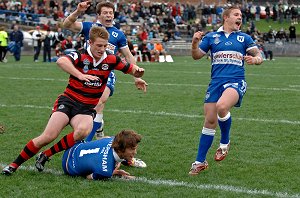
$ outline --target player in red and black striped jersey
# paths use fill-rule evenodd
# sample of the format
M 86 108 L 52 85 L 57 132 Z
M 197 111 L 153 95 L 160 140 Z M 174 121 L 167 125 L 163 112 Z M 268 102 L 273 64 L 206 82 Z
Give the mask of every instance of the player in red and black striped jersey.
M 91 51 L 89 46 L 85 52 L 86 53 L 81 54 L 78 52 L 73 52 L 69 54 L 64 58 L 60 60 L 61 64 L 65 64 L 67 62 L 71 62 L 75 67 L 79 71 L 84 74 L 91 75 L 98 77 L 97 80 L 92 80 L 83 82 L 79 79 L 70 74 L 69 83 L 64 93 L 64 95 L 69 97 L 77 101 L 81 102 L 85 104 L 97 105 L 98 102 L 105 88 L 111 70 L 119 70 L 125 73 L 131 72 L 133 65 L 127 62 L 123 59 L 110 53 L 106 51 L 98 62 L 95 62 Z
M 91 130 L 93 125 L 93 119 L 96 112 L 94 108 L 97 104 L 105 88 L 110 71 L 115 69 L 132 75 L 138 78 L 143 76 L 145 70 L 136 65 L 130 64 L 116 55 L 106 54 L 106 50 L 109 35 L 105 28 L 96 26 L 91 28 L 90 35 L 89 46 L 84 54 L 80 54 L 75 52 L 58 59 L 57 64 L 61 69 L 70 74 L 69 83 L 64 93 L 57 98 L 53 109 L 52 114 L 44 131 L 41 135 L 29 141 L 16 159 L 2 170 L 2 174 L 9 175 L 16 171 L 20 165 L 32 157 L 44 146 L 55 140 L 63 129 L 69 124 L 74 130 L 65 136 L 57 143 L 49 149 L 39 154 L 36 164 L 36 168 L 40 171 L 43 171 L 45 162 L 49 160 L 49 157 L 58 152 L 72 147 L 76 142 L 85 138 Z

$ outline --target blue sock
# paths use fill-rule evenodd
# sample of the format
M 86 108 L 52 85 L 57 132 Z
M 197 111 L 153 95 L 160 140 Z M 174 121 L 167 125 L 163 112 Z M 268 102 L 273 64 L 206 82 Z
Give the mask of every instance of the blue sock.
M 200 162 L 204 162 L 206 158 L 207 153 L 212 144 L 214 138 L 215 132 L 215 130 L 214 129 L 210 129 L 206 128 L 203 127 L 201 136 L 200 137 L 200 141 L 198 149 L 198 153 L 197 156 L 196 161 Z
M 92 141 L 93 138 L 97 130 L 101 127 L 103 118 L 103 114 L 102 113 L 100 114 L 96 114 L 96 117 L 94 119 L 92 132 L 91 130 L 90 134 L 86 137 L 85 141 L 89 142 Z
M 86 137 L 85 141 L 89 142 L 92 141 L 93 138 L 98 128 L 99 130 L 100 126 L 101 128 L 102 122 L 95 122 L 94 120 L 93 124 L 93 128 L 89 135 Z
M 232 121 L 231 116 L 229 111 L 228 113 L 224 118 L 220 118 L 218 115 L 218 121 L 221 132 L 221 136 L 220 143 L 223 144 L 228 144 L 230 139 L 230 135 L 231 121 Z

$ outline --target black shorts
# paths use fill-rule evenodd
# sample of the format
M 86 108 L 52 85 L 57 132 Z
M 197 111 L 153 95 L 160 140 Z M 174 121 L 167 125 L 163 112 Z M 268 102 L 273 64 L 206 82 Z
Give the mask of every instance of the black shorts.
M 66 96 L 62 95 L 60 95 L 55 102 L 54 106 L 52 110 L 52 113 L 57 112 L 62 112 L 64 113 L 71 119 L 75 116 L 79 114 L 90 115 L 94 118 L 96 115 L 96 110 L 93 108 L 96 106 L 92 105 L 87 105 L 73 100 Z

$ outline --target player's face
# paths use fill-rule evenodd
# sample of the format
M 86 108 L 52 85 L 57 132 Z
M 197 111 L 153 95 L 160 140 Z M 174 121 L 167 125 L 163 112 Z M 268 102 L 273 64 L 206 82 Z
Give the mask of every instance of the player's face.
M 98 19 L 102 25 L 106 26 L 104 27 L 109 27 L 113 25 L 112 22 L 113 24 L 114 14 L 113 9 L 108 7 L 103 7 L 101 8 L 101 12 L 102 13 L 98 14 Z
M 240 29 L 242 22 L 242 14 L 240 10 L 238 9 L 233 9 L 230 14 L 228 18 L 227 16 L 225 19 L 225 23 L 227 23 L 228 27 L 233 31 L 238 31 Z
M 122 159 L 124 159 L 128 161 L 132 161 L 132 159 L 133 159 L 137 152 L 137 146 L 133 148 L 126 148 L 124 153 L 121 154 L 123 155 L 119 157 Z
M 106 49 L 108 42 L 107 40 L 100 38 L 96 38 L 96 40 L 94 42 L 90 40 L 90 44 L 91 52 L 92 53 L 94 58 L 96 59 L 100 59 L 104 53 Z

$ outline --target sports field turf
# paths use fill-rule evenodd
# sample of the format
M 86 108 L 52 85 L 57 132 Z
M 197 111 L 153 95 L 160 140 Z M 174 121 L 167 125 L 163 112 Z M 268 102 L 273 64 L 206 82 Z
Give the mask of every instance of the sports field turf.
M 146 70 L 144 78 L 149 84 L 146 95 L 136 89 L 131 76 L 117 72 L 117 80 L 115 92 L 106 105 L 104 115 L 106 135 L 112 135 L 124 128 L 132 128 L 144 136 L 140 144 L 137 156 L 145 161 L 149 167 L 142 169 L 122 167 L 138 178 L 134 182 L 117 179 L 106 181 L 88 181 L 81 177 L 74 178 L 63 175 L 61 167 L 61 152 L 53 157 L 41 174 L 34 169 L 34 158 L 23 164 L 20 170 L 10 177 L 0 175 L 0 197 L 192 197 L 300 197 L 300 76 L 300 58 L 275 57 L 276 61 L 266 61 L 260 66 L 246 66 L 246 77 L 248 88 L 241 107 L 231 110 L 233 121 L 231 135 L 231 149 L 226 159 L 218 164 L 212 159 L 218 144 L 220 136 L 218 128 L 212 148 L 208 154 L 209 169 L 194 177 L 188 175 L 191 164 L 195 159 L 203 120 L 203 100 L 210 75 L 210 67 L 209 60 L 194 61 L 191 57 L 174 57 L 175 63 L 140 63 Z M 8 63 L 0 63 L 0 124 L 5 127 L 5 132 L 0 135 L 0 165 L 1 169 L 15 158 L 28 141 L 42 132 L 47 122 L 54 100 L 66 87 L 68 75 L 58 68 L 55 63 L 34 63 L 31 57 L 22 57 L 22 61 L 17 63 L 10 59 Z M 60 137 L 71 131 L 68 126 Z

